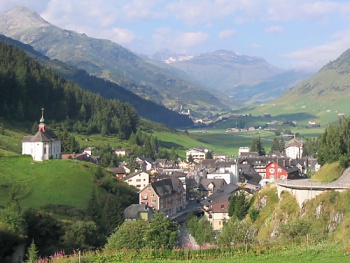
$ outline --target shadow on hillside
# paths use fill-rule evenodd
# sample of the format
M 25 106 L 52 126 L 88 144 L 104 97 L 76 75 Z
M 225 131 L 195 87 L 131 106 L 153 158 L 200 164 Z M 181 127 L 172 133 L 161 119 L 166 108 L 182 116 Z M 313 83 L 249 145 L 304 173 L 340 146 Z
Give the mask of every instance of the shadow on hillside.
M 318 117 L 318 116 L 313 114 L 302 112 L 300 113 L 293 113 L 287 114 L 273 115 L 274 118 L 283 119 L 291 121 L 297 120 L 298 121 L 307 121 L 315 119 L 319 118 Z
M 185 148 L 181 145 L 173 142 L 168 142 L 160 141 L 160 145 L 162 145 L 167 148 L 181 149 Z

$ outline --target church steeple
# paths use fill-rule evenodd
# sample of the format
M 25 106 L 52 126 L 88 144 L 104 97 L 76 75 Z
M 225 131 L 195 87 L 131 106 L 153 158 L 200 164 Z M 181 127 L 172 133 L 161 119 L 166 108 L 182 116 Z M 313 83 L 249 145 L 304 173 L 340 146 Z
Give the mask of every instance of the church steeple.
M 43 114 L 44 110 L 44 108 L 42 108 L 41 111 L 42 111 L 42 115 L 40 121 L 39 127 L 39 131 L 45 132 L 45 126 Z

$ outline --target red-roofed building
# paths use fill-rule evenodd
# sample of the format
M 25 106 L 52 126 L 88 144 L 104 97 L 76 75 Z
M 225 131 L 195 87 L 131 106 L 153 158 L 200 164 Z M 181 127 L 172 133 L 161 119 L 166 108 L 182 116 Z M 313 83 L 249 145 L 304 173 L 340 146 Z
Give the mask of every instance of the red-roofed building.
M 295 179 L 300 178 L 299 171 L 298 167 L 285 167 L 277 164 L 276 162 L 272 161 L 266 167 L 266 179 L 270 180 L 281 179 Z

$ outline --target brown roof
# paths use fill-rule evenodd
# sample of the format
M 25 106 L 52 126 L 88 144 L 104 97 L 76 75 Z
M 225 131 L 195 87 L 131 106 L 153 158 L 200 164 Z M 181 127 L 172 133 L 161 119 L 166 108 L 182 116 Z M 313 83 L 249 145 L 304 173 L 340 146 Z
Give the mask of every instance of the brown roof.
M 107 170 L 113 172 L 115 174 L 125 174 L 126 172 L 124 168 L 125 167 L 113 167 L 111 168 L 106 168 Z
M 208 185 L 212 183 L 213 185 L 214 183 L 214 192 L 218 190 L 219 189 L 223 189 L 225 185 L 227 185 L 226 181 L 222 178 L 218 178 L 212 179 L 203 178 L 200 183 L 199 187 L 200 189 L 208 191 Z
M 168 178 L 161 180 L 151 183 L 153 189 L 154 189 L 158 196 L 163 196 L 168 195 L 173 193 L 178 189 L 179 185 L 182 185 L 182 182 L 177 178 Z
M 289 147 L 294 146 L 299 147 L 303 146 L 303 143 L 295 138 L 291 139 L 290 141 L 286 142 L 286 147 Z
M 33 136 L 24 136 L 22 142 L 48 142 L 54 140 L 58 140 L 59 138 L 52 130 L 46 129 L 45 133 L 40 130 Z

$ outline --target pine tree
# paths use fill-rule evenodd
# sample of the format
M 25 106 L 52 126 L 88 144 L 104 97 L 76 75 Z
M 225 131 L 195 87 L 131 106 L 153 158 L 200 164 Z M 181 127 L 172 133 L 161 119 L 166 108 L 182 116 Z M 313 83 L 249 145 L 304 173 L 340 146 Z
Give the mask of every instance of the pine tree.
M 283 137 L 284 136 L 280 136 L 279 146 L 279 150 L 282 154 L 285 150 L 285 143 Z
M 169 159 L 172 160 L 177 160 L 178 156 L 178 155 L 175 150 L 174 147 L 172 147 L 169 154 Z
M 111 194 L 107 194 L 104 204 L 101 216 L 101 224 L 104 228 L 106 232 L 107 235 L 110 235 L 116 228 L 117 227 L 122 224 L 123 220 L 123 216 L 122 201 L 120 196 L 118 192 L 115 196 Z
M 252 144 L 250 148 L 250 152 L 256 152 L 260 155 L 258 156 L 264 156 L 266 154 L 265 150 L 263 146 L 263 143 L 261 142 L 261 138 L 260 136 L 257 138 L 253 139 Z
M 31 244 L 29 248 L 28 249 L 28 255 L 27 253 L 28 260 L 25 262 L 30 263 L 37 263 L 38 259 L 39 259 L 38 252 L 37 248 L 34 242 L 34 239 L 33 239 Z
M 243 220 L 246 215 L 249 208 L 249 204 L 246 197 L 245 192 L 243 189 L 241 189 L 237 192 L 233 193 L 230 199 L 229 204 L 229 209 L 228 214 L 230 217 L 235 216 L 237 219 L 242 220 Z
M 101 215 L 101 205 L 98 200 L 95 189 L 94 189 L 90 197 L 87 209 L 87 213 L 96 224 L 98 224 L 100 223 Z
M 273 142 L 271 148 L 271 152 L 275 151 L 279 151 L 280 147 L 280 143 L 277 137 L 274 137 Z

